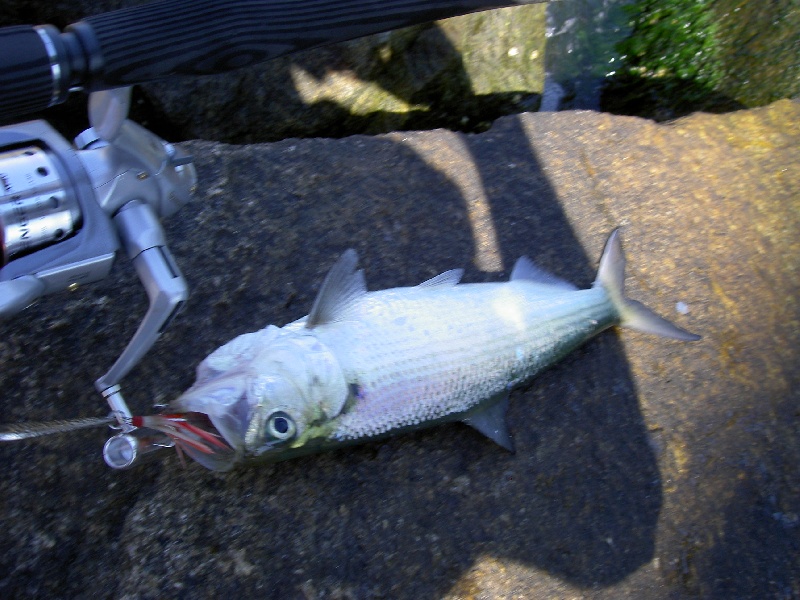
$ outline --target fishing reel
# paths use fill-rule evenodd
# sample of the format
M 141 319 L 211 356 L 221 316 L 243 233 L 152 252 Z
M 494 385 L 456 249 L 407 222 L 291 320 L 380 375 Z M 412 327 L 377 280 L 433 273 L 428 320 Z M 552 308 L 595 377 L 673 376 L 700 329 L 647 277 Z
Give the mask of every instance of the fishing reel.
M 131 415 L 118 384 L 154 344 L 189 295 L 187 285 L 169 250 L 160 219 L 170 216 L 189 200 L 198 180 L 191 157 L 127 118 L 131 88 L 119 88 L 91 93 L 89 100 L 90 128 L 78 135 L 71 145 L 45 121 L 30 121 L 0 128 L 0 319 L 12 317 L 44 295 L 75 288 L 107 277 L 120 248 L 126 251 L 147 293 L 150 305 L 137 331 L 115 363 L 94 385 L 109 403 L 114 418 L 125 433 L 133 429 L 130 425 Z

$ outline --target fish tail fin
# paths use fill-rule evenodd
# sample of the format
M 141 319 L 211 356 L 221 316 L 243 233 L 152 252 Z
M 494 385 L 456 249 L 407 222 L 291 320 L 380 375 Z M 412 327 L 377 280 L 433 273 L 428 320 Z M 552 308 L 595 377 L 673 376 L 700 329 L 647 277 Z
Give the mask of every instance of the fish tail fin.
M 609 237 L 601 258 L 594 286 L 601 285 L 609 295 L 619 314 L 621 326 L 639 331 L 676 339 L 684 341 L 697 341 L 702 337 L 680 328 L 661 317 L 639 302 L 626 298 L 624 294 L 624 277 L 625 259 L 620 240 L 619 230 L 615 229 Z

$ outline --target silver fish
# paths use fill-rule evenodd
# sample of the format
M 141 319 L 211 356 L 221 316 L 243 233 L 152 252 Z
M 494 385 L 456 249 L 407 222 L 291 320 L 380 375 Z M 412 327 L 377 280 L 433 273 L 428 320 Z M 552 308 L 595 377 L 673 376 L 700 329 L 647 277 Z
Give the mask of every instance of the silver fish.
M 140 424 L 167 432 L 191 457 L 210 469 L 227 470 L 239 463 L 257 459 L 275 461 L 449 421 L 464 421 L 510 451 L 514 447 L 505 420 L 509 390 L 539 373 L 596 334 L 616 324 L 689 342 L 701 338 L 677 327 L 623 294 L 624 258 L 617 230 L 608 239 L 593 287 L 583 291 L 542 271 L 524 256 L 516 263 L 508 283 L 459 284 L 462 270 L 448 271 L 415 287 L 407 287 L 368 292 L 353 249 L 345 252 L 328 273 L 308 316 L 280 328 L 273 326 L 240 336 L 211 353 L 198 367 L 196 383 L 169 406 L 171 415 L 145 417 Z

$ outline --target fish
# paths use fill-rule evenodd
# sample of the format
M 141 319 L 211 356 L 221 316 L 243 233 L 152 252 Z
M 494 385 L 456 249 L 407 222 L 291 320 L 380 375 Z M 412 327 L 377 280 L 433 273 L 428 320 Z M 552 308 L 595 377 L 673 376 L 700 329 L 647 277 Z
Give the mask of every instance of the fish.
M 542 270 L 526 257 L 518 259 L 507 282 L 460 283 L 464 270 L 454 268 L 416 286 L 368 291 L 355 250 L 346 250 L 326 275 L 308 315 L 281 327 L 273 325 L 239 336 L 211 353 L 198 365 L 195 384 L 167 406 L 168 414 L 139 417 L 134 424 L 166 432 L 181 450 L 208 469 L 223 471 L 248 462 L 282 460 L 454 421 L 465 422 L 510 452 L 515 450 L 506 419 L 510 389 L 528 381 L 598 333 L 616 325 L 683 341 L 697 341 L 701 337 L 682 329 L 624 295 L 625 261 L 618 229 L 613 231 L 605 244 L 594 284 L 583 290 Z

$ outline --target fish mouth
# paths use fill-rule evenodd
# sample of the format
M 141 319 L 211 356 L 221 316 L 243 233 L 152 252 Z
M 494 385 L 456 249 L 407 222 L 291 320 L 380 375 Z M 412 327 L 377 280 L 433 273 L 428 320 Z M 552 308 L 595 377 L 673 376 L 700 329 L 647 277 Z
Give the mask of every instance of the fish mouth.
M 191 439 L 184 444 L 173 436 L 179 450 L 185 450 L 190 457 L 207 468 L 218 471 L 228 471 L 244 456 L 244 438 L 249 420 L 249 405 L 241 373 L 235 373 L 228 376 L 216 377 L 194 386 L 168 405 L 165 411 L 181 419 L 177 432 Z
M 132 422 L 133 426 L 157 430 L 169 436 L 179 453 L 184 453 L 197 462 L 209 469 L 219 471 L 228 471 L 234 466 L 239 454 L 235 448 L 235 443 L 224 435 L 224 428 L 218 428 L 211 416 L 201 412 L 183 412 L 139 417 L 133 417 Z
M 232 468 L 236 460 L 237 453 L 230 441 L 215 425 L 211 417 L 205 413 L 195 412 L 190 412 L 182 415 L 186 420 L 186 425 L 192 428 L 192 432 L 200 439 L 198 445 L 182 445 L 178 442 L 178 447 L 194 460 L 210 470 L 226 471 Z

